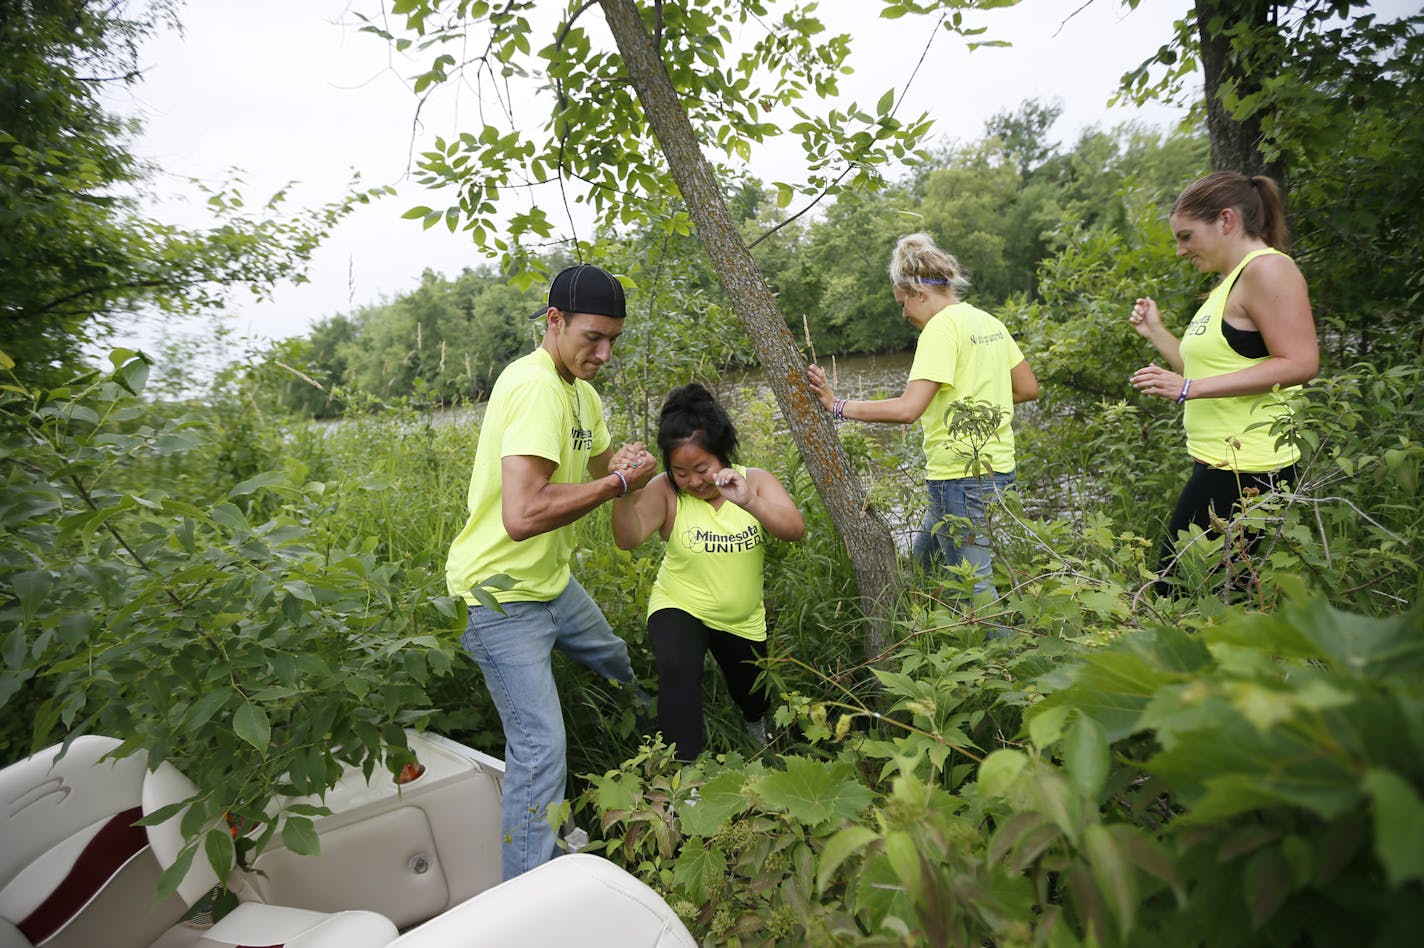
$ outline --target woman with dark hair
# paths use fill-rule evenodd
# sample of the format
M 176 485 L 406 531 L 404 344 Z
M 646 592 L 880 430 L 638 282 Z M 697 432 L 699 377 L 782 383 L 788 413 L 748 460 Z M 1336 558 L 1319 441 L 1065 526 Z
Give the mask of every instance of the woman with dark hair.
M 915 562 L 926 571 L 967 561 L 975 571 L 974 599 L 995 599 L 986 508 L 1015 483 L 1016 456 L 1011 424 L 1015 404 L 1037 399 L 1039 386 L 1034 373 L 1006 327 L 997 318 L 959 299 L 970 283 L 957 258 L 938 247 L 927 233 L 902 236 L 892 252 L 889 271 L 894 297 L 904 319 L 921 333 L 903 394 L 892 398 L 856 400 L 836 397 L 821 366 L 808 366 L 811 391 L 836 419 L 922 425 L 929 505 L 912 545 Z M 957 406 L 972 401 L 992 408 L 994 430 L 977 435 L 951 430 L 950 421 Z
M 1288 255 L 1289 241 L 1279 189 L 1270 178 L 1218 172 L 1191 183 L 1178 198 L 1169 217 L 1179 256 L 1188 256 L 1200 270 L 1223 275 L 1179 339 L 1166 329 L 1156 303 L 1150 298 L 1137 299 L 1130 316 L 1131 325 L 1157 349 L 1169 366 L 1145 365 L 1130 378 L 1137 391 L 1183 404 L 1183 423 L 1194 466 L 1170 520 L 1160 553 L 1158 592 L 1171 592 L 1165 579 L 1175 565 L 1178 534 L 1193 525 L 1209 530 L 1212 514 L 1227 521 L 1246 490 L 1267 491 L 1297 480 L 1298 449 L 1292 442 L 1279 443 L 1272 426 L 1290 411 L 1273 394 L 1273 390 L 1297 387 L 1317 375 L 1319 360 L 1316 332 L 1305 279 Z
M 767 627 L 763 596 L 764 547 L 767 535 L 790 542 L 802 538 L 805 520 L 783 484 L 769 471 L 735 464 L 738 436 L 726 411 L 703 385 L 693 383 L 670 392 L 662 408 L 657 440 L 665 468 L 646 487 L 616 499 L 613 505 L 613 534 L 618 547 L 630 551 L 658 531 L 668 545 L 648 605 L 648 631 L 659 675 L 658 725 L 680 761 L 691 761 L 703 750 L 701 679 L 704 656 L 709 649 L 726 677 L 730 694 L 742 712 L 749 734 L 763 744 L 768 695 L 755 685 L 759 661 L 766 656 Z

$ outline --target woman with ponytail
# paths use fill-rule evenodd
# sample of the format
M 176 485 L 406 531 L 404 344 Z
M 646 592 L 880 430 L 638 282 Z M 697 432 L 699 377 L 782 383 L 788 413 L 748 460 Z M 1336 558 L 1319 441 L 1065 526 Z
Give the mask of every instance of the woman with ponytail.
M 998 598 L 993 584 L 987 508 L 1015 483 L 1016 458 L 1012 421 L 1014 405 L 1038 398 L 1039 386 L 1031 367 L 1006 327 L 996 317 L 959 299 L 969 286 L 967 274 L 955 256 L 938 247 L 928 233 L 901 236 L 892 253 L 889 272 L 894 298 L 903 318 L 920 333 L 906 387 L 900 396 L 878 399 L 837 398 L 822 367 L 809 365 L 809 383 L 814 394 L 835 419 L 921 425 L 929 500 L 924 518 L 912 541 L 915 563 L 926 573 L 967 562 L 974 571 L 973 599 L 978 603 Z M 969 401 L 990 406 L 993 431 L 967 434 L 950 426 L 958 408 Z
M 1218 172 L 1195 181 L 1180 194 L 1169 216 L 1179 256 L 1188 256 L 1200 270 L 1223 275 L 1179 339 L 1166 329 L 1155 301 L 1139 297 L 1130 314 L 1130 324 L 1159 351 L 1167 366 L 1152 363 L 1134 372 L 1130 383 L 1140 392 L 1174 401 L 1183 406 L 1183 423 L 1194 467 L 1173 513 L 1160 551 L 1158 592 L 1170 593 L 1166 579 L 1176 562 L 1178 534 L 1193 524 L 1209 530 L 1212 515 L 1227 521 L 1246 490 L 1267 491 L 1297 480 L 1298 449 L 1290 442 L 1278 444 L 1272 423 L 1289 413 L 1272 391 L 1294 388 L 1316 376 L 1319 364 L 1317 337 L 1306 282 L 1287 252 L 1290 243 L 1279 189 L 1273 179 Z
M 658 531 L 667 545 L 649 602 L 646 622 L 659 676 L 658 725 L 679 761 L 695 760 L 704 745 L 701 682 L 704 655 L 710 650 L 724 674 L 732 698 L 741 710 L 748 733 L 760 744 L 766 743 L 767 693 L 756 685 L 760 662 L 767 655 L 767 627 L 763 595 L 763 562 L 767 536 L 794 542 L 804 534 L 804 518 L 781 481 L 769 471 L 735 464 L 739 436 L 725 410 L 702 384 L 693 383 L 670 392 L 661 410 L 657 441 L 665 469 L 642 488 L 613 501 L 614 540 L 621 549 L 632 550 Z

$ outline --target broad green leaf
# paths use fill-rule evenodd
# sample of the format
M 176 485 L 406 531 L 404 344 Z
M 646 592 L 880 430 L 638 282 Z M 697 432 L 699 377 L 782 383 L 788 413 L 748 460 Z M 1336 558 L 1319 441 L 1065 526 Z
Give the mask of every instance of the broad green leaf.
M 320 853 L 319 839 L 311 819 L 299 816 L 288 816 L 283 823 L 281 834 L 282 840 L 287 849 L 300 855 L 315 855 Z
M 1397 887 L 1424 880 L 1424 804 L 1417 789 L 1393 771 L 1376 768 L 1367 773 L 1363 784 L 1371 799 L 1375 831 L 1375 849 L 1386 870 L 1391 885 Z
M 1023 752 L 1010 749 L 1000 749 L 990 754 L 980 765 L 977 777 L 978 788 L 981 798 L 992 798 L 1004 795 L 1009 785 L 1021 776 L 1027 766 L 1028 758 Z
M 1083 845 L 1099 889 L 1117 921 L 1120 936 L 1126 940 L 1134 925 L 1138 898 L 1135 871 L 1120 849 L 1111 833 L 1100 823 L 1091 823 L 1083 830 Z
M 1096 802 L 1102 794 L 1110 767 L 1110 751 L 1106 737 L 1101 725 L 1093 718 L 1081 716 L 1068 728 L 1063 747 L 1065 769 L 1079 792 L 1087 800 Z
M 235 854 L 232 835 L 226 827 L 210 829 L 204 836 L 203 841 L 205 853 L 210 866 L 219 879 L 226 879 L 233 867 Z
M 306 602 L 315 603 L 317 600 L 311 585 L 307 581 L 298 579 L 287 582 L 283 586 L 290 596 Z
M 238 709 L 233 718 L 233 727 L 236 735 L 260 751 L 265 751 L 270 742 L 271 732 L 270 723 L 264 709 L 250 702 L 246 702 Z
M 1289 869 L 1279 847 L 1273 845 L 1264 848 L 1253 855 L 1246 865 L 1244 882 L 1246 900 L 1254 928 L 1259 929 L 1272 918 L 1284 903 L 1291 889 Z
M 230 490 L 227 496 L 233 498 L 250 494 L 260 489 L 286 483 L 288 478 L 284 471 L 274 470 L 258 474 L 241 482 Z
M 716 776 L 700 787 L 695 805 L 685 805 L 679 809 L 678 814 L 683 833 L 689 836 L 702 837 L 713 835 L 732 817 L 743 812 L 749 806 L 743 792 L 747 779 L 742 773 L 727 771 Z
M 605 812 L 624 812 L 631 811 L 637 803 L 634 789 L 630 784 L 630 779 L 620 773 L 609 777 L 596 777 L 592 780 L 598 808 Z
M 768 806 L 784 810 L 795 819 L 810 825 L 816 825 L 836 816 L 848 819 L 856 816 L 874 800 L 874 793 L 853 778 L 853 771 L 845 764 L 824 762 L 801 758 L 791 758 L 786 760 L 786 770 L 766 777 L 756 782 L 752 787 Z
M 13 574 L 10 578 L 10 582 L 20 603 L 24 625 L 29 626 L 34 620 L 41 605 L 49 594 L 53 584 L 53 577 L 48 570 L 29 570 Z
M 861 850 L 878 838 L 879 834 L 865 826 L 853 825 L 839 831 L 828 840 L 823 849 L 818 860 L 816 884 L 818 892 L 824 894 L 828 883 L 842 863 L 852 855 Z
M 1073 711 L 1072 707 L 1065 705 L 1046 706 L 1041 703 L 1029 709 L 1025 714 L 1027 721 L 1027 731 L 1030 738 L 1039 749 L 1046 749 L 1061 738 L 1064 725 Z
M 117 368 L 113 374 L 114 381 L 132 395 L 139 395 L 146 386 L 150 371 L 150 367 L 146 359 L 139 357 L 126 362 Z
M 1132 861 L 1138 868 L 1163 881 L 1172 887 L 1179 908 L 1187 907 L 1187 893 L 1182 874 L 1166 847 L 1135 826 L 1124 824 L 1112 824 L 1107 827 L 1122 854 Z
M 186 731 L 196 730 L 206 724 L 213 716 L 226 702 L 233 692 L 226 688 L 215 688 L 204 694 L 190 705 L 183 718 L 182 728 Z
M 923 886 L 921 859 L 915 838 L 908 831 L 896 829 L 888 832 L 885 837 L 885 854 L 901 886 L 903 886 L 912 899 L 918 900 Z
M 726 859 L 720 851 L 707 848 L 701 839 L 692 839 L 684 845 L 674 867 L 674 877 L 679 886 L 697 903 L 705 902 L 720 892 L 721 885 L 727 871 Z
M 176 893 L 178 887 L 186 877 L 197 852 L 197 844 L 193 843 L 183 847 L 174 861 L 160 876 L 155 899 L 161 900 Z

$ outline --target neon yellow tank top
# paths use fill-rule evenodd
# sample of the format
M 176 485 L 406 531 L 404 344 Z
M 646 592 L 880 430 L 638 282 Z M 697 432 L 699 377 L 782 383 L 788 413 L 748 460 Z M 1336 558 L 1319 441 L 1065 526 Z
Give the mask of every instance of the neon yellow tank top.
M 648 616 L 663 608 L 675 608 L 687 612 L 709 626 L 756 642 L 766 639 L 766 624 L 763 594 L 763 572 L 765 533 L 753 514 L 726 499 L 718 510 L 705 500 L 680 491 L 671 534 L 649 599 Z M 733 466 L 745 477 L 745 467 Z
M 1270 431 L 1273 421 L 1289 413 L 1285 406 L 1277 404 L 1271 392 L 1239 396 L 1189 399 L 1184 405 L 1183 422 L 1190 456 L 1215 467 L 1244 472 L 1267 472 L 1287 467 L 1299 459 L 1299 451 L 1291 444 L 1275 445 L 1277 436 Z M 1272 247 L 1251 252 L 1214 288 L 1183 334 L 1180 349 L 1185 378 L 1194 380 L 1226 374 L 1264 361 L 1268 357 L 1251 358 L 1240 355 L 1228 344 L 1222 329 L 1222 316 L 1231 290 L 1244 268 L 1258 256 L 1281 253 Z M 1297 391 L 1300 386 L 1290 386 L 1282 391 Z

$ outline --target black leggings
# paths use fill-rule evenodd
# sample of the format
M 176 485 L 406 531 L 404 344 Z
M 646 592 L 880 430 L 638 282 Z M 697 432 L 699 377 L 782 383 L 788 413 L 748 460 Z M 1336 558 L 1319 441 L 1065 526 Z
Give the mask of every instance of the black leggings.
M 725 677 L 731 696 L 747 720 L 754 721 L 763 717 L 769 706 L 769 699 L 764 690 L 754 685 L 760 670 L 756 663 L 767 655 L 766 641 L 755 642 L 724 631 L 712 629 L 688 613 L 677 609 L 661 609 L 648 617 L 648 634 L 655 656 L 659 680 L 657 708 L 658 725 L 667 743 L 674 746 L 677 760 L 687 762 L 696 758 L 703 748 L 702 673 L 705 653 L 710 649 Z
M 1245 489 L 1254 488 L 1263 493 L 1276 489 L 1283 484 L 1296 484 L 1297 470 L 1295 465 L 1271 472 L 1248 473 L 1213 467 L 1196 460 L 1193 470 L 1177 502 L 1161 546 L 1158 571 L 1163 578 L 1156 583 L 1158 594 L 1171 595 L 1173 587 L 1164 580 L 1174 571 L 1178 535 L 1194 524 L 1210 533 L 1212 513 L 1222 520 L 1229 520 Z M 1247 552 L 1253 552 L 1259 540 L 1259 533 L 1250 530 L 1245 539 Z

